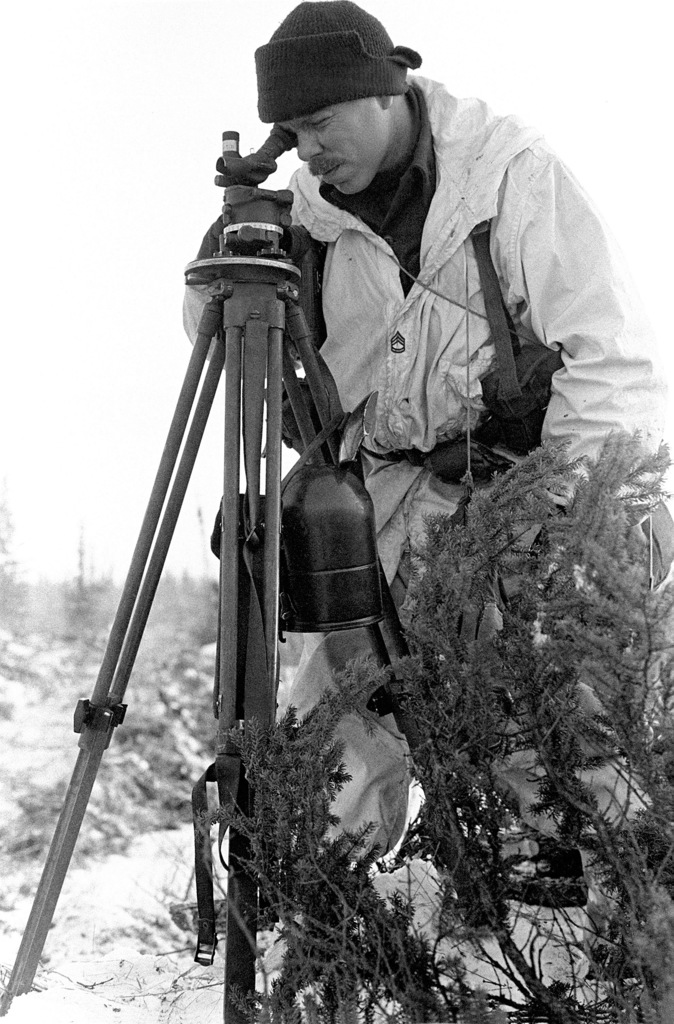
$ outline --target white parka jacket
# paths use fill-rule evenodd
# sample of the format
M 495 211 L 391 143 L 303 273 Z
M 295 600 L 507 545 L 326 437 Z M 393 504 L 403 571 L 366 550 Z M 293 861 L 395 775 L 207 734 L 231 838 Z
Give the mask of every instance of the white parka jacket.
M 666 396 L 654 338 L 618 250 L 593 205 L 568 170 L 537 133 L 512 117 L 496 117 L 482 101 L 455 99 L 439 84 L 415 75 L 426 100 L 436 157 L 436 190 L 423 231 L 419 280 L 405 297 L 392 248 L 358 218 L 327 203 L 319 194 L 319 181 L 303 165 L 289 183 L 295 195 L 294 216 L 317 239 L 328 243 L 322 299 L 328 335 L 322 352 L 336 380 L 344 408 L 351 409 L 368 393 L 378 391 L 376 427 L 370 445 L 385 450 L 413 447 L 427 452 L 439 441 L 464 433 L 468 415 L 475 424 L 482 414 L 480 380 L 495 362 L 470 235 L 477 223 L 491 220 L 491 253 L 504 298 L 522 338 L 536 339 L 562 352 L 564 367 L 555 374 L 542 436 L 570 442 L 570 456 L 595 455 L 609 431 L 639 431 L 648 447 L 655 449 L 662 438 Z M 426 471 L 406 463 L 379 463 L 367 477 L 381 529 Z M 203 298 L 189 288 L 185 308 L 185 326 L 193 340 Z

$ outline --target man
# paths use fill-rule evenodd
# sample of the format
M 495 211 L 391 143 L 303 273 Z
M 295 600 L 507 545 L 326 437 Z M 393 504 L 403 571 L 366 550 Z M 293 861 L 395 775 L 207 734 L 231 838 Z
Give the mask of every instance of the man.
M 327 336 L 321 351 L 335 379 L 344 408 L 351 409 L 370 392 L 378 392 L 376 423 L 364 457 L 367 487 L 375 504 L 381 561 L 396 596 L 404 595 L 411 555 L 423 540 L 425 517 L 432 512 L 453 513 L 463 493 L 460 470 L 450 473 L 423 456 L 478 429 L 486 418 L 482 383 L 496 363 L 476 252 L 475 228 L 489 224 L 489 250 L 503 299 L 522 345 L 559 355 L 541 436 L 568 442 L 570 457 L 594 456 L 611 430 L 639 431 L 644 444 L 654 451 L 661 441 L 666 399 L 654 339 L 616 247 L 585 193 L 538 133 L 512 117 L 498 117 L 481 101 L 456 99 L 440 84 L 408 73 L 422 64 L 416 51 L 394 44 L 379 21 L 349 0 L 299 3 L 256 54 L 260 119 L 294 134 L 303 167 L 293 176 L 294 218 L 327 247 L 322 296 Z M 391 717 L 374 715 L 369 727 L 354 719 L 342 729 L 351 781 L 340 794 L 335 809 L 346 829 L 372 820 L 378 824 L 372 841 L 385 851 L 402 835 L 409 806 L 404 743 Z M 311 707 L 337 667 L 368 646 L 355 631 L 306 637 L 305 651 L 291 699 L 302 714 Z M 192 337 L 203 302 L 197 289 L 188 289 L 184 323 Z M 520 792 L 524 816 L 530 802 L 523 781 Z M 608 787 L 607 804 L 620 799 Z

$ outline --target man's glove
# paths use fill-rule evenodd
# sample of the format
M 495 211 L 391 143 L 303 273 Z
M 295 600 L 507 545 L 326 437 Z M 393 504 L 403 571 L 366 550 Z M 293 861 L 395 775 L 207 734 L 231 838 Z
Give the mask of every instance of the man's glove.
M 470 596 L 462 609 L 459 622 L 459 638 L 466 643 L 474 642 L 481 646 L 491 642 L 503 627 L 503 612 L 506 603 L 505 594 L 500 580 L 495 571 L 485 586 L 480 587 L 479 593 Z
M 670 574 L 674 560 L 674 522 L 667 506 L 661 501 L 649 515 L 639 525 L 638 532 L 645 539 L 649 562 L 651 588 L 654 589 L 663 584 Z
M 238 153 L 227 153 L 217 161 L 216 168 L 220 175 L 215 184 L 225 187 L 233 185 L 257 186 L 266 180 L 277 168 L 276 160 L 284 152 L 294 147 L 297 143 L 297 135 L 275 124 L 268 138 L 258 151 L 241 157 Z
M 509 599 L 521 589 L 523 578 L 511 573 L 504 577 L 494 569 L 490 578 L 483 585 L 473 587 L 475 593 L 470 595 L 462 609 L 459 624 L 459 637 L 465 642 L 477 642 L 482 645 L 493 640 L 503 627 L 503 613 L 508 604 Z M 532 551 L 543 540 L 545 528 L 545 524 L 536 524 L 523 531 L 513 544 L 514 549 L 524 553 Z M 465 523 L 468 515 L 469 499 L 463 498 L 452 518 L 458 524 Z M 551 511 L 550 515 L 559 514 L 563 511 L 562 505 L 556 505 L 556 512 Z

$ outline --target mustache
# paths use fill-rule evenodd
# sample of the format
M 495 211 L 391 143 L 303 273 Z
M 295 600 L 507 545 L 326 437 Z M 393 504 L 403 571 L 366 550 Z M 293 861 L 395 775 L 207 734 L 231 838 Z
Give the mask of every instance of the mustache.
M 310 159 L 308 163 L 308 169 L 313 176 L 322 176 L 334 167 L 337 164 L 333 158 L 327 158 L 324 156 L 315 156 Z

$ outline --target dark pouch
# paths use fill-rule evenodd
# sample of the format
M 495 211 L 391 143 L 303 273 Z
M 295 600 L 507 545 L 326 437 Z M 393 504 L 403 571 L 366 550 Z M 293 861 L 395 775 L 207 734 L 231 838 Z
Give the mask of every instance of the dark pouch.
M 492 340 L 496 355 L 496 367 L 481 380 L 483 401 L 490 415 L 487 421 L 480 427 L 476 437 L 487 445 L 500 444 L 518 454 L 526 454 L 540 445 L 542 425 L 551 394 L 551 380 L 553 373 L 563 365 L 560 353 L 537 342 L 523 345 L 517 335 L 511 316 L 504 303 L 498 278 L 490 255 L 490 223 L 485 221 L 473 228 L 472 237 Z
M 424 467 L 444 482 L 451 483 L 460 483 L 468 470 L 468 442 L 464 436 L 455 440 L 439 443 L 424 460 Z M 474 440 L 470 440 L 470 469 L 474 478 L 480 480 L 489 480 L 498 472 L 503 472 L 513 466 L 512 461 L 494 452 L 484 444 Z
M 521 393 L 519 396 L 504 396 L 500 391 L 500 376 L 498 368 L 492 371 L 481 380 L 483 402 L 489 413 L 489 418 L 479 428 L 479 439 L 486 444 L 500 444 L 518 454 L 526 454 L 540 445 L 542 427 L 551 392 L 551 379 L 554 372 L 563 366 L 561 354 L 538 343 L 524 345 L 514 356 L 515 370 Z

